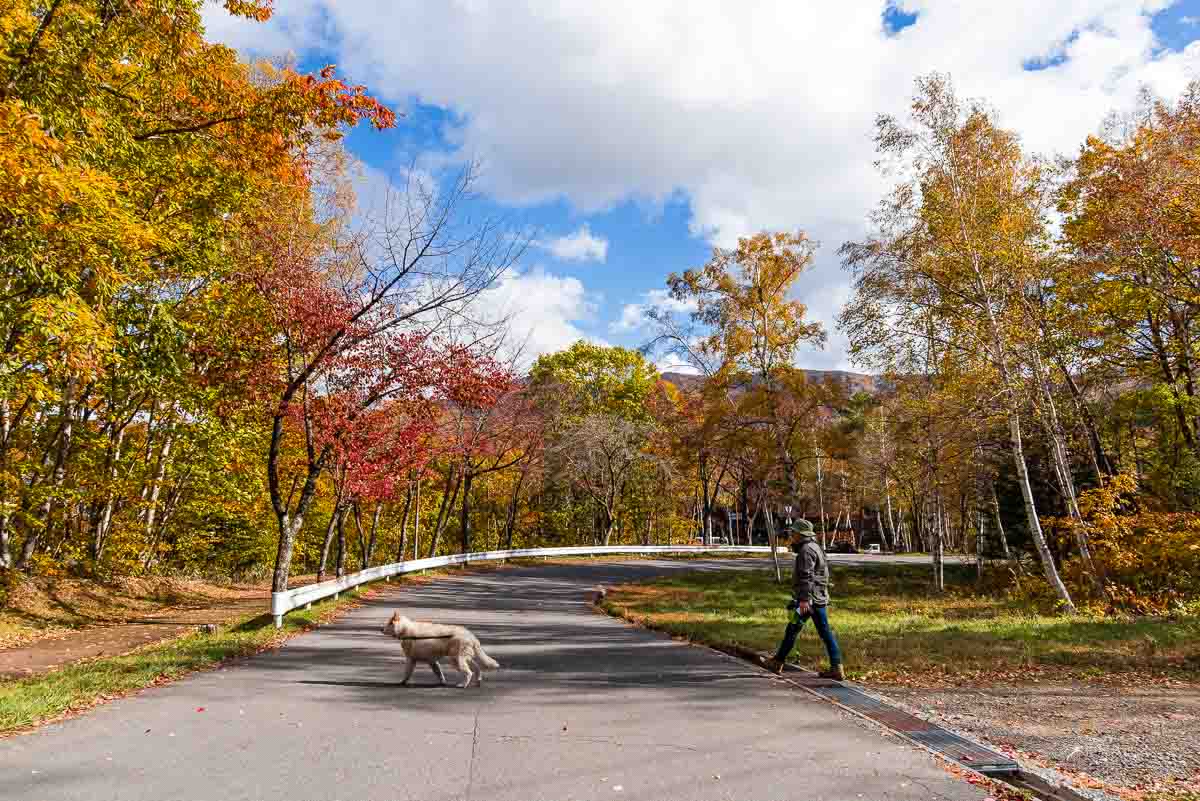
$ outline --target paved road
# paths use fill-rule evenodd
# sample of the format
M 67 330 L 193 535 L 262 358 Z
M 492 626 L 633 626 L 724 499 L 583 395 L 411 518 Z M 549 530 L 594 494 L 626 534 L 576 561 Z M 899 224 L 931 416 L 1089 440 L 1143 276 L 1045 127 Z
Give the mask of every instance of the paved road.
M 620 799 L 655 801 L 714 799 L 882 800 L 981 799 L 980 791 L 947 775 L 928 756 L 737 660 L 638 629 L 598 614 L 585 602 L 589 588 L 681 569 L 745 569 L 747 562 L 659 562 L 550 564 L 459 576 L 385 592 L 326 628 L 292 640 L 283 649 L 101 707 L 82 717 L 0 742 L 0 800 L 123 799 L 410 799 L 414 801 Z M 479 689 L 440 688 L 427 668 L 419 668 L 412 687 L 397 686 L 403 661 L 398 644 L 378 632 L 392 607 L 419 618 L 468 624 L 503 667 Z

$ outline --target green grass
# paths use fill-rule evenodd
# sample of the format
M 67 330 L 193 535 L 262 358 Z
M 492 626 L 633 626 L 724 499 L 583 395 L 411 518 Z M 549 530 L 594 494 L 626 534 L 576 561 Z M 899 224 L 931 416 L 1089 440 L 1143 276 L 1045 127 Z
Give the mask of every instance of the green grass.
M 358 596 L 352 589 L 336 601 L 328 600 L 314 604 L 311 610 L 298 609 L 288 614 L 281 629 L 275 629 L 270 614 L 260 615 L 220 628 L 213 634 L 195 633 L 165 642 L 146 646 L 124 655 L 80 662 L 40 676 L 0 683 L 0 735 L 12 733 L 92 706 L 151 685 L 178 678 L 190 672 L 214 666 L 227 659 L 251 655 L 315 626 L 340 608 L 353 603 Z
M 1030 613 L 1011 600 L 975 592 L 972 567 L 946 566 L 947 592 L 938 596 L 930 587 L 928 566 L 918 565 L 834 566 L 830 619 L 844 652 L 847 670 L 855 679 L 888 682 L 1024 681 L 1032 678 L 1097 680 L 1134 673 L 1194 681 L 1200 679 L 1200 618 L 1150 619 L 1048 616 Z M 700 572 L 612 589 L 603 603 L 609 612 L 694 641 L 720 647 L 734 645 L 763 652 L 774 651 L 786 625 L 790 584 L 778 585 L 766 571 L 749 573 Z M 800 637 L 793 659 L 812 667 L 825 661 L 823 648 L 810 625 Z

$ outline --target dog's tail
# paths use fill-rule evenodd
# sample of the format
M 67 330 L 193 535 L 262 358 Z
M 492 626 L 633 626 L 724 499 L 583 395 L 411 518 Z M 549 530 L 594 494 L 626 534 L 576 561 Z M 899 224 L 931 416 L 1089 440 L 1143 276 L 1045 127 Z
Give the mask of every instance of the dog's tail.
M 500 664 L 493 659 L 483 650 L 482 646 L 477 644 L 476 647 L 476 652 L 479 664 L 485 669 L 494 670 L 500 668 Z

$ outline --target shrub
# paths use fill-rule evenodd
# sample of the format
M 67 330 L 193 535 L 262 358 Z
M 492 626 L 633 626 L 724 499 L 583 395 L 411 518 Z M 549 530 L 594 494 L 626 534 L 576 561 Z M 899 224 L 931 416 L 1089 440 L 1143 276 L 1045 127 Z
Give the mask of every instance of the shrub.
M 1069 530 L 1078 525 L 1085 527 L 1094 564 L 1103 582 L 1106 598 L 1101 599 L 1110 609 L 1145 614 L 1187 611 L 1200 597 L 1200 514 L 1191 512 L 1136 511 L 1133 502 L 1138 487 L 1130 475 L 1113 476 L 1104 486 L 1080 493 L 1079 504 L 1083 522 L 1055 519 L 1054 524 Z M 1079 595 L 1085 595 L 1092 585 L 1079 556 L 1075 555 L 1064 561 L 1064 575 Z

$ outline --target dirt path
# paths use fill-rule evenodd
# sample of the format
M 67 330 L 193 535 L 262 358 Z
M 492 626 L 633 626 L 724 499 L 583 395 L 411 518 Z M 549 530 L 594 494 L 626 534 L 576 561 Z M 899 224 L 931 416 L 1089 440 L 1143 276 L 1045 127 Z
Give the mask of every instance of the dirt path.
M 50 635 L 20 646 L 0 650 L 0 679 L 22 678 L 50 671 L 80 660 L 123 654 L 141 646 L 179 636 L 208 623 L 218 624 L 267 611 L 269 593 L 256 587 L 248 589 L 210 604 L 181 606 L 161 609 L 152 614 L 123 622 L 69 629 L 57 629 Z
M 124 654 L 142 646 L 181 636 L 204 624 L 220 624 L 269 612 L 270 598 L 269 584 L 218 585 L 201 581 L 157 578 L 121 580 L 110 584 L 84 580 L 39 578 L 26 580 L 9 595 L 0 610 L 0 681 L 23 678 L 48 672 L 82 660 Z M 461 575 L 503 569 L 503 565 L 483 564 L 455 571 Z M 288 583 L 292 588 L 315 582 L 315 575 L 296 576 Z M 409 585 L 434 580 L 432 575 L 408 576 Z

